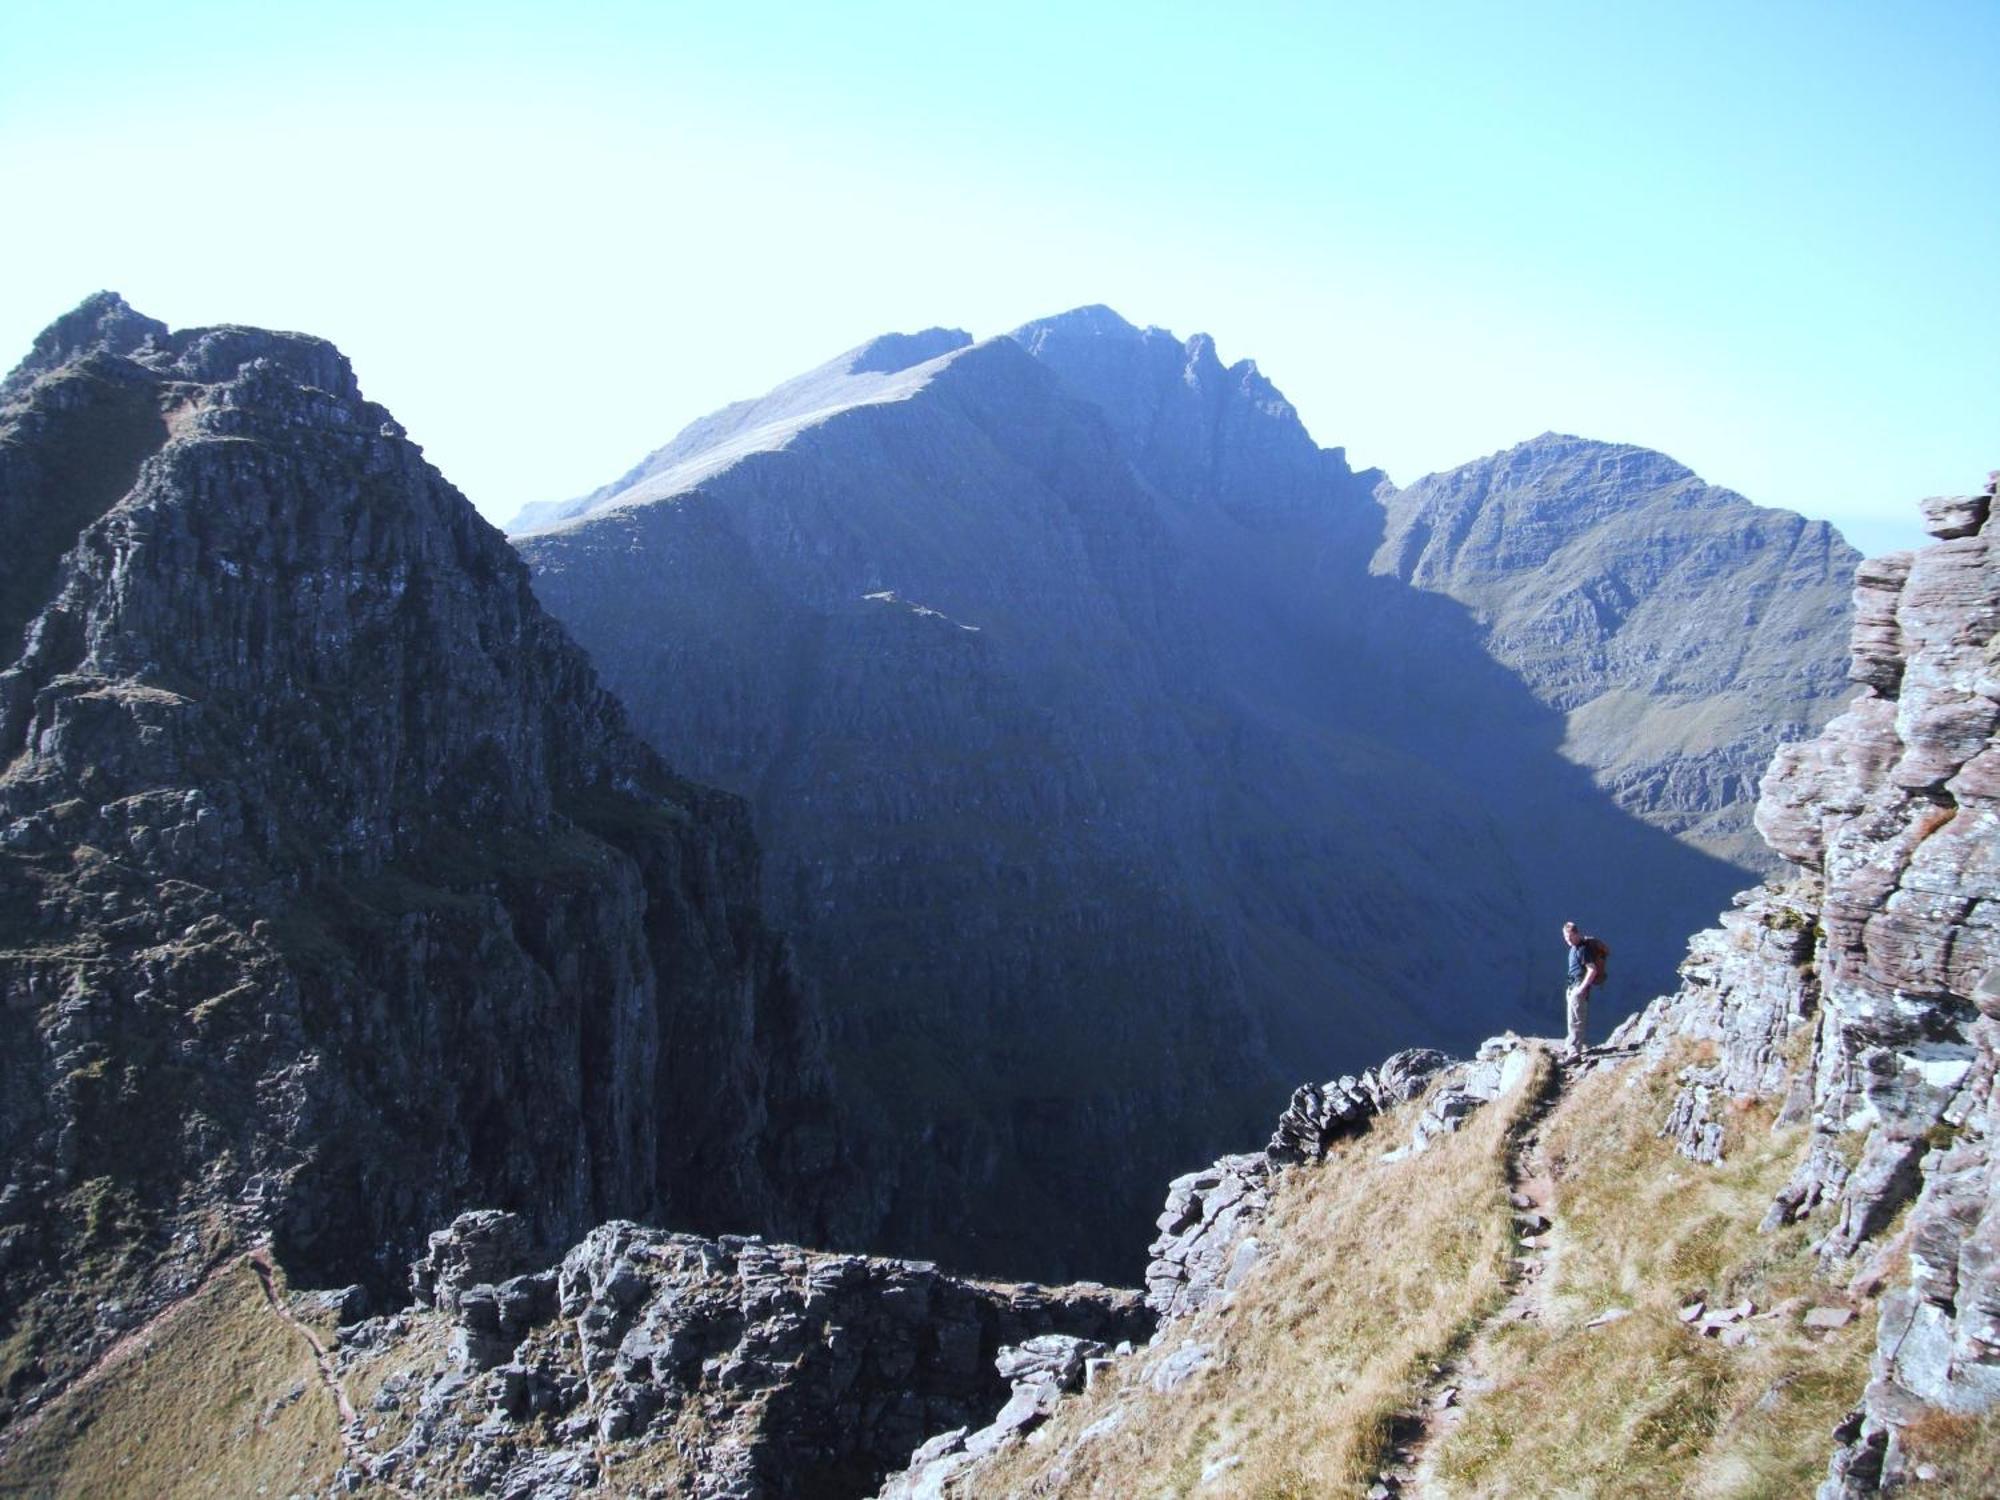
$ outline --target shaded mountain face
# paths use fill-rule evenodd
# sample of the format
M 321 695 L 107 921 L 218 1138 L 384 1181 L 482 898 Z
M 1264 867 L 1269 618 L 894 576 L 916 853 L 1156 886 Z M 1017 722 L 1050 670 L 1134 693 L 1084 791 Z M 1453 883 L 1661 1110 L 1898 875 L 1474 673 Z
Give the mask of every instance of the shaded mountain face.
M 1314 444 L 1287 401 L 1247 362 L 1225 367 L 1206 336 L 1182 341 L 1091 307 L 882 373 L 858 350 L 766 397 L 706 419 L 553 526 L 516 537 L 540 597 L 585 645 L 646 736 L 689 772 L 750 797 L 767 854 L 764 892 L 824 983 L 851 1075 L 882 1101 L 889 1144 L 873 1164 L 881 1245 L 1027 1274 L 1128 1276 L 1151 1209 L 1142 1188 L 1256 1129 L 1299 1073 L 1337 1071 L 1415 1042 L 1461 1048 L 1504 1026 L 1551 1028 L 1561 996 L 1560 921 L 1573 915 L 1612 938 L 1617 1010 L 1669 987 L 1682 940 L 1741 882 L 1743 871 L 1631 815 L 1563 750 L 1570 726 L 1461 602 L 1370 566 L 1386 538 L 1377 476 Z M 1843 619 L 1833 618 L 1823 647 L 1837 661 Z
M 839 1176 L 819 1022 L 755 905 L 758 876 L 743 804 L 670 775 L 531 593 L 524 568 L 321 340 L 233 327 L 172 332 L 103 294 L 53 326 L 0 390 L 0 658 L 0 1078 L 2 1415 L 246 1243 L 270 1235 L 290 1270 L 311 1281 L 395 1282 L 423 1234 L 468 1205 L 512 1208 L 535 1243 L 555 1248 L 610 1214 L 666 1214 L 677 1224 L 838 1239 Z
M 1858 557 L 1826 523 L 1751 505 L 1655 451 L 1547 434 L 1513 449 L 1383 494 L 1387 526 L 1372 569 L 1463 603 L 1485 627 L 1488 650 L 1564 720 L 1563 755 L 1587 767 L 1622 808 L 1702 848 L 1751 869 L 1770 868 L 1774 858 L 1749 823 L 1757 786 L 1773 746 L 1812 737 L 1850 692 L 1835 643 L 1850 617 L 1849 594 Z

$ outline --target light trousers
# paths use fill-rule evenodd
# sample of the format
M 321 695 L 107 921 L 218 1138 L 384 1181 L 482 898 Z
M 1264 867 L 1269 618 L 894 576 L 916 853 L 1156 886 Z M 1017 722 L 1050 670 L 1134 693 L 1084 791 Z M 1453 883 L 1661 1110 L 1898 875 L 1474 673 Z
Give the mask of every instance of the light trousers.
M 1566 989 L 1566 1018 L 1567 1024 L 1566 1049 L 1573 1053 L 1580 1053 L 1585 1048 L 1589 1005 L 1589 991 L 1587 985 L 1579 984 Z

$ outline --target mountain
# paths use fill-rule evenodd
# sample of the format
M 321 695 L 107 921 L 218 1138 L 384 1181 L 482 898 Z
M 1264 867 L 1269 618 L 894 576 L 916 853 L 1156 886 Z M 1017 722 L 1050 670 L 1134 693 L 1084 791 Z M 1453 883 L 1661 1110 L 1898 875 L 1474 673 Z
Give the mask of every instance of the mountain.
M 756 856 L 743 803 L 670 774 L 530 591 L 526 570 L 321 339 L 231 326 L 171 331 L 103 293 L 54 324 L 0 389 L 0 763 L 0 1268 L 0 1420 L 21 1413 L 217 1268 L 266 1241 L 285 1272 L 312 1284 L 396 1288 L 427 1233 L 469 1206 L 513 1210 L 529 1244 L 555 1251 L 609 1215 L 665 1215 L 682 1227 L 842 1239 L 849 1200 L 820 1017 L 784 946 L 759 918 Z
M 515 538 L 542 601 L 571 628 L 645 735 L 677 766 L 749 799 L 766 853 L 764 899 L 824 987 L 845 1077 L 879 1098 L 889 1145 L 872 1163 L 884 1247 L 1034 1275 L 1132 1276 L 1128 1245 L 1150 1210 L 1136 1185 L 1205 1158 L 1265 1117 L 1300 1071 L 1352 1066 L 1414 1042 L 1461 1048 L 1549 1011 L 1564 917 L 1607 930 L 1625 1008 L 1671 987 L 1682 940 L 1743 880 L 1743 869 L 1652 825 L 1615 797 L 1624 750 L 1579 756 L 1572 704 L 1550 695 L 1472 608 L 1377 564 L 1400 508 L 1336 449 L 1322 449 L 1254 363 L 1223 364 L 1206 335 L 1184 340 L 1088 307 L 979 343 L 950 330 L 877 341 L 690 428 L 619 481 L 556 509 Z M 1629 654 L 1679 606 L 1714 624 L 1721 601 L 1756 603 L 1747 655 L 1767 659 L 1766 635 L 1805 629 L 1784 651 L 1838 657 L 1846 555 L 1821 528 L 1824 575 L 1761 568 L 1757 545 L 1788 522 L 1717 490 L 1714 503 L 1745 537 L 1734 565 L 1718 541 L 1699 570 L 1614 565 L 1632 593 Z M 1754 700 L 1774 733 L 1832 712 L 1822 673 L 1739 683 L 1719 647 L 1703 660 L 1717 714 L 1747 744 Z M 1574 519 L 1597 542 L 1569 555 L 1580 587 L 1647 536 L 1607 495 Z M 1682 786 L 1690 833 L 1749 796 L 1748 782 L 1694 778 L 1647 747 L 1633 761 Z M 1672 753 L 1693 762 L 1703 699 L 1691 695 Z M 1778 588 L 1813 596 L 1790 614 L 1768 606 Z M 1658 497 L 1637 487 L 1623 501 L 1646 512 Z
M 1557 1067 L 1548 1044 L 1501 1035 L 1464 1063 L 1410 1052 L 1364 1074 L 1300 1087 L 1267 1148 L 1226 1157 L 1171 1184 L 1146 1281 L 1163 1322 L 1146 1345 L 1098 1367 L 1087 1391 L 1065 1391 L 1028 1369 L 989 1424 L 928 1442 L 880 1492 L 884 1500 L 924 1495 L 1148 1495 L 1196 1478 L 1204 1494 L 1755 1495 L 1990 1495 L 2000 1457 L 2000 1099 L 2000 923 L 2000 841 L 2000 577 L 1988 491 L 1923 504 L 1934 544 L 1862 565 L 1850 672 L 1863 693 L 1816 737 L 1776 752 L 1755 813 L 1778 868 L 1690 944 L 1681 987 L 1629 1020 L 1580 1065 Z
M 1773 745 L 1810 738 L 1848 689 L 1837 653 L 1826 650 L 1849 618 L 1845 592 L 1858 557 L 1828 524 L 1749 504 L 1656 452 L 1551 434 L 1383 495 L 1387 526 L 1371 567 L 1462 603 L 1482 625 L 1489 650 L 1565 721 L 1564 754 L 1591 769 L 1599 785 L 1633 814 L 1745 868 L 1770 867 L 1772 856 L 1749 824 L 1757 783 Z

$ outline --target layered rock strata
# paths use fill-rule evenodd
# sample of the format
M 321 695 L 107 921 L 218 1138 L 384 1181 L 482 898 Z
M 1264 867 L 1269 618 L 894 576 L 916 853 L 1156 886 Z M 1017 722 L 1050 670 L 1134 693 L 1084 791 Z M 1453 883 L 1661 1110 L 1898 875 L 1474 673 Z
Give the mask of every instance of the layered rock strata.
M 1564 720 L 1563 754 L 1590 768 L 1597 783 L 1633 814 L 1749 869 L 1771 869 L 1775 858 L 1750 824 L 1759 780 L 1775 745 L 1811 737 L 1850 693 L 1838 653 L 1857 556 L 1828 523 L 1749 504 L 1656 451 L 1548 433 L 1503 452 L 1380 494 L 1387 521 L 1372 567 L 1465 604 L 1483 624 L 1487 648 Z
M 1764 782 L 1756 824 L 1790 869 L 1694 944 L 1684 989 L 1626 1027 L 1624 1038 L 1662 1049 L 1677 1037 L 1713 1043 L 1717 1060 L 1690 1069 L 1669 1125 L 1690 1155 L 1711 1160 L 1723 1146 L 1717 1106 L 1725 1096 L 1783 1095 L 1780 1121 L 1810 1120 L 1809 1149 L 1766 1222 L 1807 1219 L 1830 1267 L 1875 1250 L 1860 1277 L 1875 1286 L 1888 1277 L 1872 1379 L 1821 1494 L 1831 1500 L 1893 1488 L 1910 1478 L 1901 1434 L 1923 1412 L 1980 1413 L 2000 1398 L 2000 1198 L 1996 1198 L 1994 1075 L 2000 1028 L 2000 567 L 1995 566 L 1991 485 L 1984 495 L 1924 502 L 1934 545 L 1872 561 L 1858 571 L 1852 674 L 1863 694 L 1814 741 L 1780 749 Z M 1907 1209 L 1903 1230 L 1888 1247 L 1881 1237 Z
M 0 578 L 0 1264 L 1 1420 L 244 1245 L 266 1235 L 299 1278 L 388 1286 L 426 1229 L 473 1203 L 514 1209 L 533 1243 L 554 1247 L 613 1214 L 666 1214 L 690 1228 L 768 1230 L 839 1242 L 840 1188 L 820 1020 L 757 908 L 758 868 L 742 803 L 671 775 L 530 592 L 525 569 L 321 339 L 242 328 L 170 330 L 103 294 L 54 325 L 0 389 L 0 524 L 13 539 Z

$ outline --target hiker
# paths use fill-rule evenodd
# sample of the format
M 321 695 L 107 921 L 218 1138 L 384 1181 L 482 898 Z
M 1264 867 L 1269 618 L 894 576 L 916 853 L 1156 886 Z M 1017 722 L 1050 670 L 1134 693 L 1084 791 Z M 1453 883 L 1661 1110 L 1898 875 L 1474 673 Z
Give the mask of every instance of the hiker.
M 1562 934 L 1568 949 L 1568 975 L 1566 991 L 1566 1044 L 1563 1055 L 1565 1061 L 1575 1061 L 1585 1050 L 1590 991 L 1604 983 L 1608 946 L 1596 937 L 1584 934 L 1574 921 L 1563 923 Z

